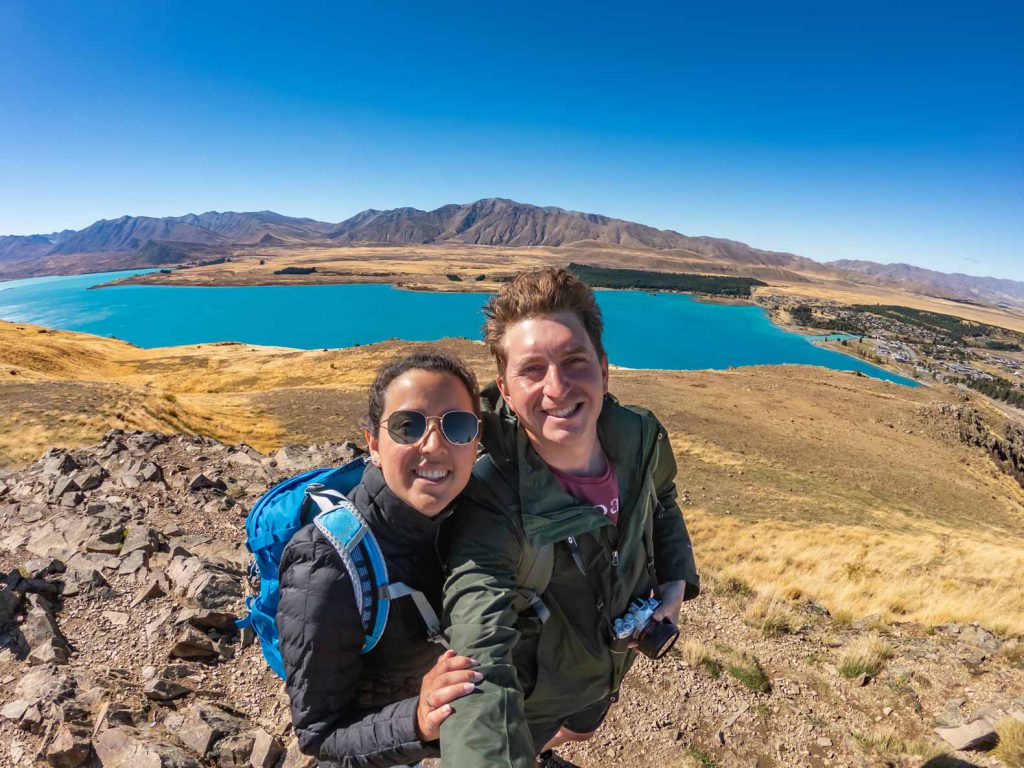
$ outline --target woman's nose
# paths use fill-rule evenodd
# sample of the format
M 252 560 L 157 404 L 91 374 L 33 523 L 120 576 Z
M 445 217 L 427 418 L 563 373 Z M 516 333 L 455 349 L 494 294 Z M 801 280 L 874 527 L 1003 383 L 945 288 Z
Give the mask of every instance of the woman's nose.
M 439 422 L 435 420 L 430 420 L 427 425 L 425 434 L 420 442 L 420 452 L 425 454 L 444 449 L 444 441 Z

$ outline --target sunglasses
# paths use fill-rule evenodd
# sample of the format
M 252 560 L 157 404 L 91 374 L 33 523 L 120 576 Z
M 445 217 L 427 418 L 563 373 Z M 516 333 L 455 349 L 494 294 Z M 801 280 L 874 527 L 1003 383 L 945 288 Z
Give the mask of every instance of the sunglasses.
M 474 413 L 466 411 L 450 411 L 440 416 L 427 416 L 415 410 L 397 410 L 382 421 L 390 436 L 398 443 L 407 445 L 419 442 L 425 436 L 429 422 L 437 421 L 443 436 L 453 445 L 464 445 L 473 441 L 479 434 L 480 420 Z

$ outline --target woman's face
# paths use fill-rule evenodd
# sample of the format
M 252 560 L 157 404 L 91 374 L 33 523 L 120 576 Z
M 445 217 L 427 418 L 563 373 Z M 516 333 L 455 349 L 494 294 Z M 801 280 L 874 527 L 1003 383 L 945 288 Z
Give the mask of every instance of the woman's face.
M 395 378 L 385 390 L 384 407 L 380 424 L 375 434 L 369 429 L 366 435 L 372 458 L 380 467 L 389 489 L 412 508 L 429 517 L 435 516 L 445 509 L 467 485 L 475 461 L 478 438 L 467 444 L 457 445 L 450 443 L 441 432 L 439 418 L 450 411 L 475 411 L 470 393 L 459 378 L 451 373 L 412 369 Z M 404 444 L 395 440 L 388 431 L 386 421 L 391 414 L 405 410 L 418 411 L 428 418 L 427 428 L 422 438 L 413 444 Z

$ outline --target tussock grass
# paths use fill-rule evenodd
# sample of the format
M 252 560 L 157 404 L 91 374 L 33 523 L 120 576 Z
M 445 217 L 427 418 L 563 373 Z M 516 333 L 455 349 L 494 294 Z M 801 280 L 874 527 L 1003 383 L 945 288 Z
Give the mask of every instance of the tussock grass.
M 877 635 L 867 635 L 856 639 L 847 645 L 842 651 L 839 662 L 839 673 L 846 678 L 851 679 L 863 674 L 873 677 L 877 675 L 886 660 L 892 657 L 892 647 Z
M 735 652 L 725 660 L 725 668 L 729 675 L 752 691 L 760 693 L 769 693 L 771 689 L 771 682 L 759 661 L 754 655 L 747 652 Z
M 698 640 L 689 639 L 677 645 L 675 651 L 679 653 L 687 664 L 694 669 L 701 669 L 711 677 L 717 679 L 722 674 L 722 666 L 709 645 Z
M 1005 643 L 1000 650 L 1000 657 L 1009 663 L 1016 666 L 1024 668 L 1024 640 L 1019 639 L 1015 639 Z
M 786 603 L 781 600 L 767 595 L 761 594 L 750 603 L 744 613 L 744 620 L 748 625 L 757 629 L 766 637 L 776 636 L 794 631 L 799 623 L 799 619 Z
M 867 753 L 886 756 L 891 755 L 899 755 L 914 756 L 926 760 L 932 760 L 948 753 L 935 744 L 924 739 L 913 739 L 898 735 L 894 726 L 882 729 L 878 729 L 866 734 L 853 733 L 852 735 L 856 743 Z
M 1010 717 L 1002 720 L 995 724 L 995 729 L 999 740 L 993 755 L 1010 768 L 1024 768 L 1024 721 Z

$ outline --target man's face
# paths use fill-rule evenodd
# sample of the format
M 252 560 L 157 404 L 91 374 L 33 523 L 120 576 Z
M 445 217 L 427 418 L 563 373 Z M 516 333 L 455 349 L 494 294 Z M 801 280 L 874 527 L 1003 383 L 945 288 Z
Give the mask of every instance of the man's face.
M 504 340 L 507 356 L 506 372 L 497 381 L 503 397 L 515 413 L 537 451 L 546 462 L 554 466 L 588 455 L 597 448 L 597 424 L 608 382 L 607 358 L 598 356 L 590 339 L 578 317 L 573 312 L 561 312 L 527 319 L 508 327 Z

